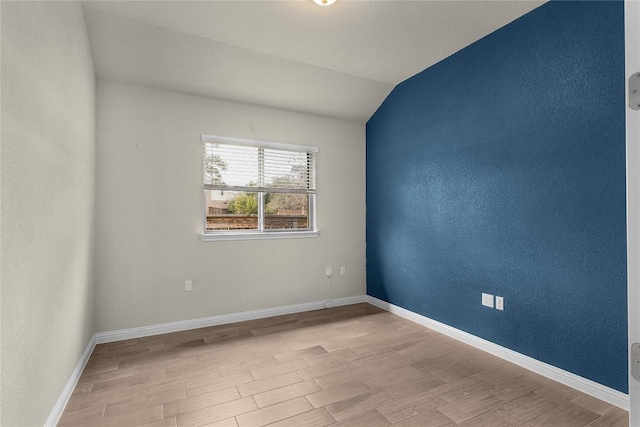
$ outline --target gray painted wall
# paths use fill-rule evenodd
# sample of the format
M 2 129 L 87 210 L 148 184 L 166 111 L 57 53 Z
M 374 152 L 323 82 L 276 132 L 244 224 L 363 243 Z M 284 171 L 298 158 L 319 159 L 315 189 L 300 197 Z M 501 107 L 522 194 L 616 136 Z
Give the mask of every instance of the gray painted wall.
M 347 275 L 334 274 L 330 287 L 330 298 L 362 295 L 365 291 L 365 216 L 364 125 L 358 123 L 102 81 L 98 81 L 96 226 L 97 332 L 109 331 L 244 311 L 324 300 L 327 287 L 324 267 L 332 266 L 337 274 L 341 265 L 346 267 Z M 318 238 L 201 242 L 203 202 L 201 134 L 205 134 L 315 146 L 319 147 L 317 178 L 317 222 L 320 233 Z M 193 292 L 184 292 L 184 280 L 194 280 Z
M 1 171 L 1 298 L 2 384 L 0 424 L 4 426 L 26 426 L 43 425 L 94 332 L 94 289 L 92 277 L 92 263 L 95 155 L 95 77 L 81 5 L 73 2 L 3 2 L 1 29 L 2 92 Z

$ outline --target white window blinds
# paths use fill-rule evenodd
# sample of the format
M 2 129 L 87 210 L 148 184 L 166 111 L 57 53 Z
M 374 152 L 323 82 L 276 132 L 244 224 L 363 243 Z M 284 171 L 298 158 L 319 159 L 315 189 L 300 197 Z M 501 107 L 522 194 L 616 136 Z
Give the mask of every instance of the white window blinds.
M 204 189 L 255 192 L 284 193 L 301 193 L 314 194 L 316 189 L 315 177 L 316 173 L 316 158 L 317 148 L 313 147 L 281 144 L 268 142 L 253 141 L 203 135 L 202 139 L 204 147 Z

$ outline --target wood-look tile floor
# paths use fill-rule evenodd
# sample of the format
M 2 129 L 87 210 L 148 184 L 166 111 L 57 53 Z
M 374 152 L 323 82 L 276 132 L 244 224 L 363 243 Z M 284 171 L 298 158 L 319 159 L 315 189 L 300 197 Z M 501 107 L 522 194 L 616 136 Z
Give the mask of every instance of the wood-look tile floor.
M 627 412 L 414 323 L 366 304 L 348 306 L 99 345 L 95 348 L 58 426 L 137 426 L 158 427 L 209 426 L 257 427 L 265 425 L 283 427 L 364 426 L 429 427 L 443 426 L 607 427 L 628 426 Z

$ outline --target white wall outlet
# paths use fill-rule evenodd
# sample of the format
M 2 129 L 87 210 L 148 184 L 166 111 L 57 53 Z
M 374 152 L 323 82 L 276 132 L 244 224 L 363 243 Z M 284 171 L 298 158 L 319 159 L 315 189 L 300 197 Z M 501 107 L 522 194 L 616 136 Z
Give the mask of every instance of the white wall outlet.
M 495 301 L 496 309 L 499 310 L 504 310 L 504 297 L 498 296 L 496 296 Z
M 493 308 L 494 306 L 494 295 L 490 294 L 482 293 L 482 305 L 488 307 Z
M 185 283 L 185 291 L 192 291 L 193 287 L 193 282 L 190 280 L 186 280 Z
M 332 276 L 332 268 L 330 267 L 326 267 L 325 271 L 325 275 L 329 278 Z
M 346 273 L 346 268 L 345 266 L 341 266 L 340 270 L 340 274 L 343 275 L 347 274 Z

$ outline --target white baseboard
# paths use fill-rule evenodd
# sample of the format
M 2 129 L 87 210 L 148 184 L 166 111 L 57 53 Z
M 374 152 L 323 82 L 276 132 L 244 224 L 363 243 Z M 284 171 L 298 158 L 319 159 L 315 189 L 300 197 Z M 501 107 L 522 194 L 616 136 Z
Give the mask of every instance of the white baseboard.
M 539 374 L 628 411 L 630 403 L 628 395 L 577 375 L 519 353 L 473 335 L 385 301 L 366 295 L 366 302 L 449 336 L 455 339 L 487 352 Z
M 55 427 L 58 423 L 83 371 L 96 344 L 95 333 L 91 338 L 72 373 L 67 383 L 45 423 L 45 427 Z
M 140 327 L 106 332 L 101 332 L 96 334 L 96 344 L 111 342 L 181 331 L 258 319 L 321 309 L 324 308 L 324 301 L 318 301 L 307 303 L 249 311 L 182 321 Z M 332 306 L 341 306 L 365 302 L 365 295 L 333 299 L 331 301 Z

